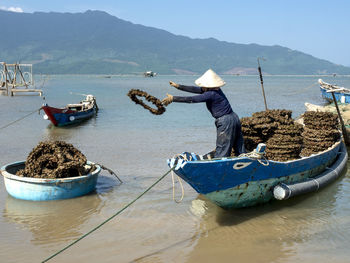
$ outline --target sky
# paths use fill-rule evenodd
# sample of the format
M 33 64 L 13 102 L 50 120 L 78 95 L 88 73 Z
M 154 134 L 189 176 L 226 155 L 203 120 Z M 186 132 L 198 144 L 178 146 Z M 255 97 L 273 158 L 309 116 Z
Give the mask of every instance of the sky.
M 303 52 L 322 59 L 341 65 L 350 66 L 350 0 L 223 0 L 119 0 L 0 0 L 0 9 L 18 12 L 32 13 L 37 11 L 46 12 L 67 12 L 71 13 L 84 12 L 88 10 L 101 10 L 119 18 L 137 24 L 163 29 L 177 35 L 187 36 L 193 38 L 208 38 L 212 37 L 222 41 L 244 44 L 256 43 L 262 45 L 278 45 Z

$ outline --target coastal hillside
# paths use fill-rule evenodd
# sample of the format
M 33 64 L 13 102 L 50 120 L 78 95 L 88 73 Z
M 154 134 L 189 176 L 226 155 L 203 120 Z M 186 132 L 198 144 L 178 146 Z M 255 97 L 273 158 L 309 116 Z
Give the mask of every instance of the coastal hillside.
M 100 11 L 87 11 L 83 13 L 19 13 L 0 11 L 0 16 L 2 27 L 2 37 L 0 43 L 0 60 L 10 63 L 16 62 L 27 63 L 34 63 L 34 73 L 55 74 L 135 74 L 150 70 L 163 74 L 197 74 L 202 73 L 210 67 L 220 74 L 257 74 L 257 57 L 263 57 L 267 60 L 262 62 L 263 71 L 267 74 L 350 74 L 350 68 L 332 63 L 295 50 L 280 46 L 264 46 L 256 44 L 239 44 L 220 41 L 213 38 L 205 39 L 194 39 L 173 34 L 164 30 L 131 23 Z

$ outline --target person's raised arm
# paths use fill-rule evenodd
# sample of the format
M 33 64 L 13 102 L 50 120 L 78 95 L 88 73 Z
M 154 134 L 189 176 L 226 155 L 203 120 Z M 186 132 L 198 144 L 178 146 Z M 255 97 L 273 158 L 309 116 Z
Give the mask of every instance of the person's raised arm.
M 180 90 L 192 93 L 198 94 L 202 94 L 203 92 L 203 91 L 200 87 L 196 86 L 189 86 L 181 85 L 172 81 L 169 81 L 169 84 L 174 87 Z

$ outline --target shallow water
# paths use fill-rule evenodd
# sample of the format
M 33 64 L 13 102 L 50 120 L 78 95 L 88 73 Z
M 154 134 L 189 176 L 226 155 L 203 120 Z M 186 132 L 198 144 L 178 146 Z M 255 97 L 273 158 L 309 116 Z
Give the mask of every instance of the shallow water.
M 152 78 L 129 76 L 113 76 L 109 79 L 98 76 L 51 76 L 43 87 L 45 99 L 35 96 L 0 97 L 0 127 L 37 109 L 45 102 L 55 107 L 79 101 L 83 98 L 75 93 L 92 94 L 96 96 L 100 110 L 95 118 L 71 128 L 55 128 L 36 113 L 0 131 L 0 165 L 25 159 L 30 151 L 42 140 L 63 140 L 72 144 L 83 152 L 89 160 L 100 163 L 114 170 L 124 182 L 121 186 L 115 178 L 104 171 L 99 178 L 96 192 L 79 198 L 46 202 L 33 202 L 14 199 L 7 194 L 3 181 L 0 181 L 0 262 L 39 262 L 55 253 L 111 216 L 141 193 L 167 171 L 166 159 L 184 151 L 191 151 L 204 154 L 215 148 L 215 132 L 214 121 L 203 104 L 192 105 L 176 103 L 169 105 L 166 112 L 159 116 L 153 115 L 131 101 L 126 95 L 130 89 L 141 89 L 159 98 L 164 97 L 166 93 L 187 95 L 168 86 L 169 80 L 191 85 L 198 76 L 159 76 Z M 167 177 L 129 208 L 96 231 L 50 261 L 55 262 L 211 262 L 316 262 L 348 262 L 350 241 L 350 210 L 348 203 L 350 196 L 350 175 L 346 172 L 339 180 L 316 194 L 311 194 L 284 201 L 274 201 L 265 205 L 244 209 L 226 211 L 212 204 L 185 184 L 185 199 L 179 204 L 173 203 L 171 177 Z M 293 117 L 297 117 L 305 110 L 304 102 L 323 104 L 316 82 L 319 76 L 265 76 L 264 83 L 268 107 L 293 110 Z M 224 76 L 227 85 L 223 88 L 234 110 L 240 117 L 247 116 L 254 112 L 265 110 L 258 76 Z M 322 77 L 324 81 L 350 87 L 350 76 Z M 181 195 L 178 187 L 175 195 Z M 40 77 L 36 79 L 40 87 Z

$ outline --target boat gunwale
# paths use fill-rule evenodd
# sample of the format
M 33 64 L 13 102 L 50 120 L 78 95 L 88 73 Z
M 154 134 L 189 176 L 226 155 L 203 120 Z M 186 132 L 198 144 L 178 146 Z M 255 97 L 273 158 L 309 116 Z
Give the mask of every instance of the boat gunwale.
M 350 90 L 348 89 L 343 88 L 345 89 L 341 91 L 337 91 L 333 92 L 336 96 L 338 94 L 341 95 L 349 95 L 350 97 Z M 327 93 L 327 94 L 331 94 L 328 92 L 327 92 L 329 89 L 320 86 L 321 91 L 323 91 Z
M 94 109 L 96 105 L 95 102 L 92 106 L 82 110 L 74 110 L 64 107 L 65 108 L 60 108 L 54 107 L 47 105 L 42 106 L 41 108 L 46 112 L 46 110 L 50 111 L 52 109 L 60 111 L 63 111 L 58 114 L 71 114 L 82 113 L 87 112 Z M 56 114 L 58 113 L 53 113 Z
M 183 160 L 184 163 L 192 164 L 196 163 L 205 163 L 218 162 L 222 162 L 240 160 L 247 160 L 247 159 L 251 160 L 255 160 L 256 158 L 244 156 L 242 157 L 229 157 L 217 158 L 198 160 L 190 160 L 192 161 L 187 160 Z M 330 147 L 323 151 L 313 154 L 309 156 L 305 156 L 298 159 L 295 159 L 283 162 L 266 159 L 263 159 L 269 162 L 281 164 L 285 164 L 299 161 L 304 160 L 318 156 L 332 150 L 337 147 L 339 146 L 342 141 L 341 139 L 336 142 Z M 170 158 L 169 160 L 173 159 L 174 158 Z

